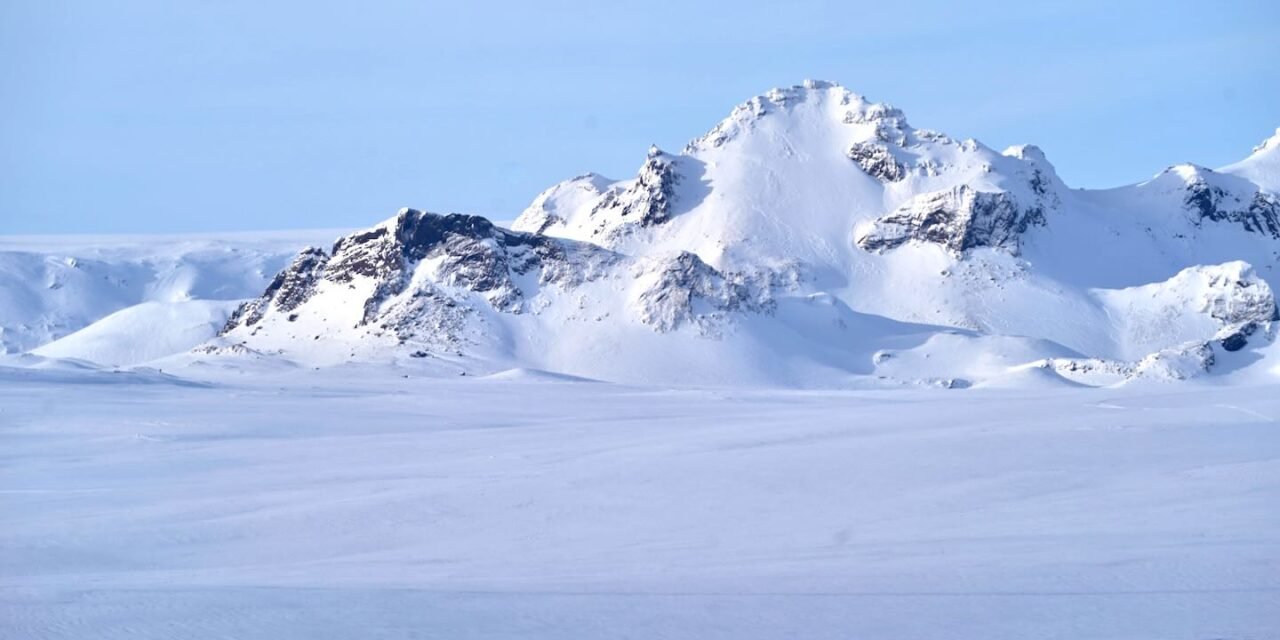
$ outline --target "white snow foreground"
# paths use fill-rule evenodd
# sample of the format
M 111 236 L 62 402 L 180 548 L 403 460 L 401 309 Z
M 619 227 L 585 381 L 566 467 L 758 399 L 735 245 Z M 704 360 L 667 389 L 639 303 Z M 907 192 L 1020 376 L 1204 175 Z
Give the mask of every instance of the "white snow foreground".
M 398 369 L 350 366 L 249 377 L 229 371 L 196 384 L 152 371 L 108 373 L 74 368 L 0 368 L 0 429 L 5 445 L 0 517 L 0 637 L 40 639 L 147 639 L 634 638 L 745 639 L 791 637 L 1022 640 L 1280 638 L 1275 605 L 1280 589 L 1280 402 L 1271 386 L 939 391 L 678 390 L 583 382 L 531 371 L 509 371 L 491 379 L 402 377 Z

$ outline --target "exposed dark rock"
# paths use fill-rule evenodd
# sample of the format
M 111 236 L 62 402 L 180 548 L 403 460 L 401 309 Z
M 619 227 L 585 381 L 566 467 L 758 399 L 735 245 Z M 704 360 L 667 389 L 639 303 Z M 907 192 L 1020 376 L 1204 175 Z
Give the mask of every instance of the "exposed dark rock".
M 852 145 L 847 152 L 847 156 L 869 175 L 884 183 L 900 181 L 906 174 L 906 169 L 893 155 L 889 148 L 883 144 L 871 142 L 859 142 Z
M 1197 178 L 1187 185 L 1187 194 L 1184 199 L 1184 205 L 1195 214 L 1197 223 L 1205 221 L 1238 223 L 1248 231 L 1267 234 L 1274 238 L 1280 238 L 1280 198 L 1258 190 L 1246 201 L 1219 186 L 1212 185 L 1202 178 Z
M 402 344 L 411 338 L 438 346 L 456 347 L 466 341 L 466 327 L 468 320 L 474 316 L 475 310 L 459 301 L 433 285 L 426 284 L 416 289 L 409 297 L 398 299 L 392 304 L 380 310 L 377 320 L 381 328 L 392 332 Z
M 1045 196 L 1049 195 L 1051 184 L 1039 168 L 1033 168 L 1033 173 L 1029 183 L 1033 191 L 1040 196 Z
M 289 312 L 298 307 L 309 298 L 328 261 L 328 257 L 321 248 L 309 247 L 300 252 L 294 259 L 291 264 L 275 276 L 260 298 L 247 302 L 239 307 L 228 320 L 223 331 L 240 324 L 251 326 L 257 323 L 271 306 L 281 311 Z
M 858 246 L 868 251 L 879 252 L 896 248 L 910 241 L 940 244 L 956 254 L 977 247 L 991 247 L 1004 249 L 1016 254 L 1019 250 L 1021 237 L 1031 226 L 1043 226 L 1047 222 L 1041 205 L 1021 206 L 1008 192 L 983 192 L 961 186 L 950 190 L 928 194 L 917 198 L 895 211 L 878 219 L 855 240 Z
M 1219 334 L 1219 342 L 1223 349 L 1229 352 L 1237 351 L 1248 345 L 1249 339 L 1260 327 L 1259 323 L 1249 322 L 1237 326 L 1225 335 Z
M 736 311 L 771 312 L 775 305 L 767 278 L 738 273 L 722 273 L 704 262 L 695 253 L 681 252 L 670 258 L 643 266 L 637 276 L 656 272 L 657 276 L 653 283 L 640 293 L 639 302 L 642 321 L 660 331 L 671 331 L 687 323 L 696 323 L 705 331 L 711 328 L 711 323 L 728 313 Z
M 1191 343 L 1182 346 L 1165 349 L 1146 356 L 1134 365 L 1127 377 L 1142 377 L 1169 380 L 1184 380 L 1211 370 L 1216 365 L 1216 358 L 1212 349 L 1207 343 Z
M 1249 266 L 1243 263 L 1229 263 L 1216 267 L 1198 267 L 1197 269 L 1208 276 L 1207 287 L 1202 293 L 1202 310 L 1225 327 L 1248 327 L 1250 333 L 1259 325 L 1271 322 L 1276 318 L 1277 309 L 1274 294 L 1265 281 L 1260 279 Z
M 625 188 L 612 189 L 606 192 L 600 202 L 593 209 L 590 215 L 595 216 L 603 213 L 627 223 L 645 227 L 661 224 L 671 217 L 675 196 L 675 188 L 682 178 L 676 168 L 676 159 L 652 146 L 634 182 Z
M 276 277 L 262 297 L 241 307 L 222 332 L 258 323 L 268 311 L 291 313 L 312 295 L 321 281 L 354 288 L 356 279 L 372 279 L 374 291 L 363 300 L 363 325 L 377 321 L 398 333 L 409 323 L 446 332 L 460 328 L 469 310 L 456 303 L 447 289 L 478 293 L 498 311 L 519 313 L 526 295 L 514 279 L 538 269 L 537 283 L 571 286 L 600 275 L 601 265 L 614 259 L 613 254 L 598 248 L 536 234 L 514 232 L 497 227 L 485 218 L 460 214 L 441 215 L 406 208 L 384 225 L 339 239 L 328 256 L 320 249 L 307 249 Z M 430 277 L 414 284 L 412 295 L 400 300 L 394 309 L 383 309 L 388 301 L 406 292 L 420 263 L 432 261 Z M 396 316 L 388 325 L 386 313 Z
M 1226 351 L 1231 352 L 1238 351 L 1247 345 L 1249 339 L 1241 331 L 1230 335 L 1220 340 L 1220 344 Z

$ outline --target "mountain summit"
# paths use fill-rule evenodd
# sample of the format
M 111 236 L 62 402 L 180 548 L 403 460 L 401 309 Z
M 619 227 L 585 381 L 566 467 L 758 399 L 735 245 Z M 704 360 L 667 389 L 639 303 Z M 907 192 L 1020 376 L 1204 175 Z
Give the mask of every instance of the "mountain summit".
M 1247 158 L 1237 163 L 1222 168 L 1219 172 L 1235 175 L 1250 181 L 1273 194 L 1280 194 L 1280 128 L 1277 128 L 1274 134 L 1254 148 L 1253 153 Z

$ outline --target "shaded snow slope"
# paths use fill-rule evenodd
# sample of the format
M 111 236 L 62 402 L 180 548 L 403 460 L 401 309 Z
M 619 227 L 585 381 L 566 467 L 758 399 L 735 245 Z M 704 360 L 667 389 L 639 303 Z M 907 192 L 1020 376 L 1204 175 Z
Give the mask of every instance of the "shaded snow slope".
M 137 365 L 189 350 L 213 338 L 223 326 L 233 310 L 239 306 L 240 301 L 190 300 L 179 302 L 146 302 L 115 312 L 83 329 L 35 349 L 30 352 L 43 357 L 83 360 L 106 366 L 126 366 Z

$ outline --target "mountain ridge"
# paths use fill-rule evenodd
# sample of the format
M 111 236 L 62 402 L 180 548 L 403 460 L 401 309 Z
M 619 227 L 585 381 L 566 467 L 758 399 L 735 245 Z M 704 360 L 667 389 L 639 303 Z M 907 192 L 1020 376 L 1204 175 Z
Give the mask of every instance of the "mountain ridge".
M 1063 382 L 1099 386 L 1141 378 L 1192 378 L 1248 357 L 1253 371 L 1268 371 L 1280 251 L 1280 205 L 1270 179 L 1280 131 L 1240 162 L 1217 170 L 1178 164 L 1141 183 L 1105 190 L 1072 189 L 1062 181 L 1043 151 L 1031 144 L 997 151 L 978 142 L 912 126 L 899 108 L 871 101 L 832 82 L 808 81 L 751 98 L 676 155 L 651 146 L 633 179 L 613 180 L 588 172 L 541 192 L 507 230 L 482 217 L 405 209 L 377 226 L 341 237 L 330 249 L 309 248 L 230 318 L 217 338 L 180 359 L 277 358 L 320 367 L 362 359 L 483 375 L 510 368 L 531 368 L 596 379 L 703 384 L 779 384 L 793 386 L 969 385 L 1004 378 L 1029 365 L 1044 368 Z

